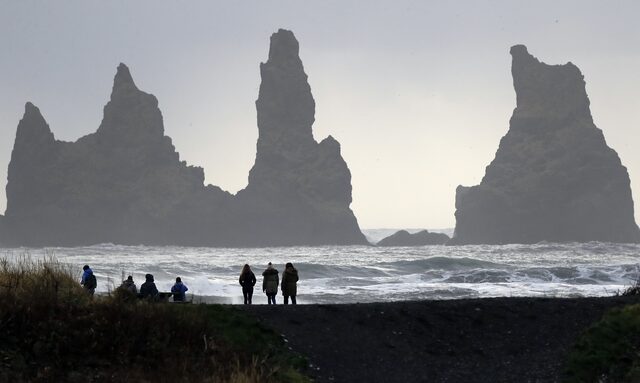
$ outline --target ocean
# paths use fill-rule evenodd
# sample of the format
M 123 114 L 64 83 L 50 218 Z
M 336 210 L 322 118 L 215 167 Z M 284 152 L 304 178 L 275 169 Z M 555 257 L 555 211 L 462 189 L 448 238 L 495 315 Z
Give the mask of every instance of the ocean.
M 612 295 L 634 283 L 640 277 L 640 244 L 585 243 L 542 243 L 531 245 L 499 245 L 401 247 L 347 246 L 261 248 L 218 248 L 126 246 L 106 244 L 87 247 L 61 248 L 0 248 L 0 256 L 12 262 L 25 257 L 36 260 L 53 258 L 72 267 L 79 280 L 83 264 L 90 264 L 98 280 L 97 292 L 106 293 L 116 288 L 127 275 L 132 275 L 138 287 L 143 282 L 145 273 L 153 274 L 159 291 L 168 291 L 177 276 L 181 277 L 196 301 L 202 301 L 238 304 L 243 301 L 238 279 L 241 268 L 246 262 L 251 266 L 258 280 L 254 294 L 254 304 L 263 304 L 267 301 L 261 290 L 262 272 L 269 261 L 282 273 L 285 262 L 292 262 L 299 272 L 298 303 L 345 303 L 434 299 L 451 299 L 493 297 L 571 297 Z M 279 294 L 278 303 L 283 300 Z

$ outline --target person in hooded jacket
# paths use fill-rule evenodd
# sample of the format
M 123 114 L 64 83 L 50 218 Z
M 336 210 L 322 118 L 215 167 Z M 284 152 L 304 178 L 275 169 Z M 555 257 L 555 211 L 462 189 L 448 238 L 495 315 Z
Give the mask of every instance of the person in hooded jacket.
M 132 276 L 128 276 L 126 280 L 122 282 L 120 288 L 131 293 L 135 295 L 137 295 L 137 287 L 134 281 L 133 280 Z
M 239 282 L 242 287 L 242 291 L 244 299 L 244 304 L 252 304 L 253 287 L 256 283 L 256 279 L 254 274 L 251 270 L 249 265 L 245 264 L 243 268 L 239 278 Z
M 182 278 L 178 277 L 176 279 L 176 283 L 172 286 L 171 291 L 172 294 L 173 292 L 173 301 L 176 302 L 184 302 L 185 300 L 185 294 L 187 290 L 188 292 L 188 287 L 182 283 L 181 279 Z
M 287 305 L 288 303 L 289 296 L 293 305 L 297 304 L 296 303 L 297 287 L 298 276 L 298 272 L 290 262 L 286 264 L 282 277 L 281 289 L 284 297 L 284 304 Z
M 154 282 L 154 278 L 152 274 L 145 274 L 145 283 L 142 284 L 140 288 L 140 294 L 139 294 L 141 298 L 147 298 L 153 300 L 157 299 L 159 295 L 157 288 Z
M 87 265 L 83 265 L 83 272 L 80 283 L 91 296 L 93 296 L 97 285 L 95 276 L 91 268 Z
M 266 270 L 262 273 L 263 277 L 263 283 L 262 290 L 266 293 L 268 300 L 268 304 L 276 304 L 275 296 L 276 298 L 279 283 L 278 270 L 274 268 L 271 262 L 269 262 Z

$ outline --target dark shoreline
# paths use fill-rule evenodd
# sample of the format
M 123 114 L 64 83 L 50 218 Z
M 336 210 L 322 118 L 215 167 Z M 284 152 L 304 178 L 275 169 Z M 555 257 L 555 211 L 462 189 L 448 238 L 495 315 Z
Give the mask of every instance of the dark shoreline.
M 279 305 L 272 307 L 265 305 L 237 306 L 256 317 L 259 321 L 281 333 L 293 350 L 307 357 L 313 367 L 308 373 L 318 382 L 560 382 L 568 352 L 581 333 L 611 308 L 640 301 L 637 297 L 557 298 L 508 298 L 473 299 L 325 305 L 317 304 L 290 306 Z

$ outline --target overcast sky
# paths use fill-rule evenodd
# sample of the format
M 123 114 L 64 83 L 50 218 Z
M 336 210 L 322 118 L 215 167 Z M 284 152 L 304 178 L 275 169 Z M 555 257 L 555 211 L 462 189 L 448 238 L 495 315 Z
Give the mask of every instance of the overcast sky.
M 257 133 L 255 103 L 259 85 L 259 63 L 266 61 L 270 35 L 279 28 L 292 29 L 300 43 L 300 52 L 316 103 L 314 135 L 318 141 L 331 134 L 341 143 L 342 153 L 352 173 L 354 211 L 362 228 L 442 228 L 455 226 L 454 205 L 456 185 L 477 185 L 495 154 L 500 138 L 505 134 L 516 99 L 511 80 L 509 46 L 525 43 L 532 54 L 548 64 L 575 63 L 585 76 L 593 119 L 629 170 L 635 202 L 640 200 L 640 1 L 264 1 L 24 1 L 0 0 L 0 179 L 5 180 L 16 128 L 27 100 L 39 107 L 57 139 L 73 141 L 98 129 L 118 62 L 127 63 L 139 88 L 158 97 L 166 131 L 184 161 L 205 168 L 206 181 L 234 193 L 246 186 L 248 173 L 254 161 Z M 6 201 L 3 187 L 0 193 L 0 211 L 5 211 Z

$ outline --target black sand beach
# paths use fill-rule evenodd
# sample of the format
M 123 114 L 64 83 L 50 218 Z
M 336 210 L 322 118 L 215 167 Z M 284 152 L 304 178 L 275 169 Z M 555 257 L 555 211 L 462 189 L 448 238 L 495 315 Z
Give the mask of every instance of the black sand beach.
M 609 297 L 605 298 L 505 298 L 363 304 L 274 306 L 258 305 L 242 307 L 266 325 L 282 333 L 293 350 L 307 357 L 314 367 L 310 374 L 318 382 L 560 382 L 568 350 L 583 331 L 596 321 L 610 308 L 639 301 L 631 297 Z

